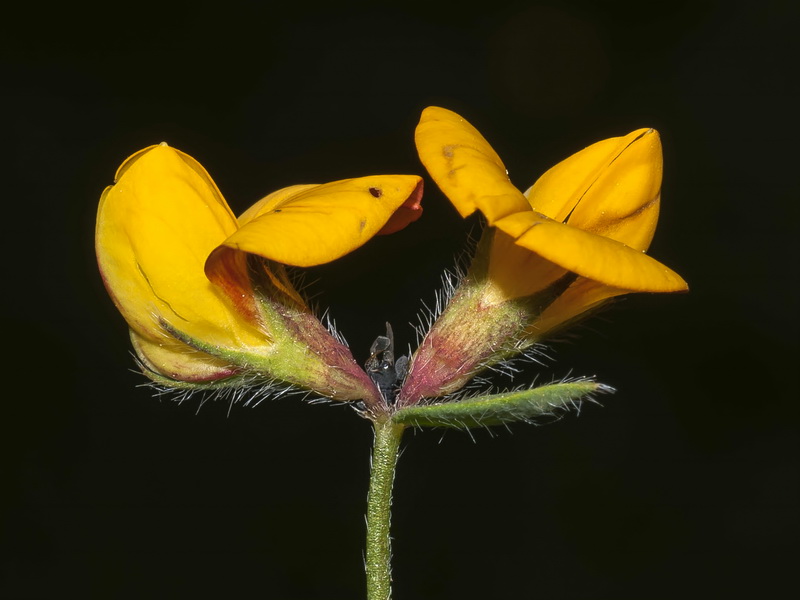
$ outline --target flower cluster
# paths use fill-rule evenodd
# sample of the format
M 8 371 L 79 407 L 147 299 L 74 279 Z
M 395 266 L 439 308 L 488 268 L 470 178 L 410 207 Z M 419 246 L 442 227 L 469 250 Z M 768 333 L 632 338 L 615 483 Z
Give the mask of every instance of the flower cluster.
M 425 109 L 416 131 L 417 153 L 432 179 L 464 218 L 479 210 L 487 224 L 468 271 L 410 361 L 394 362 L 390 336 L 378 340 L 365 372 L 346 347 L 326 330 L 291 283 L 286 267 L 309 267 L 332 261 L 362 246 L 373 236 L 400 230 L 421 216 L 422 177 L 414 175 L 376 175 L 321 184 L 291 186 L 268 195 L 236 218 L 206 170 L 191 157 L 165 144 L 145 148 L 126 160 L 101 198 L 97 218 L 95 251 L 106 288 L 129 326 L 132 342 L 145 375 L 167 387 L 204 389 L 281 382 L 339 401 L 361 400 L 369 417 L 381 419 L 404 407 L 430 403 L 462 388 L 482 369 L 517 354 L 611 298 L 631 292 L 676 292 L 688 289 L 682 277 L 646 254 L 658 220 L 662 171 L 661 146 L 656 130 L 642 129 L 589 146 L 548 170 L 524 193 L 511 183 L 502 161 L 478 131 L 457 114 L 436 106 Z

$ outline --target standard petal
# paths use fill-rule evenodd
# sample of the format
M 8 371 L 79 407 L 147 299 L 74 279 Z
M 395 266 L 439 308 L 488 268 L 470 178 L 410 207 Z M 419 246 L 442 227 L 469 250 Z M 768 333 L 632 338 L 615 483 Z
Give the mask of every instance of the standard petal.
M 240 228 L 221 243 L 225 247 L 253 254 L 288 265 L 307 267 L 330 262 L 356 249 L 380 232 L 398 209 L 411 197 L 419 193 L 422 180 L 419 176 L 403 175 L 379 175 L 345 180 L 314 186 L 294 186 L 274 193 L 259 202 L 256 209 L 245 212 Z M 214 262 L 222 252 L 216 252 L 209 260 Z M 213 272 L 214 266 L 208 265 Z
M 674 292 L 688 289 L 686 282 L 675 272 L 643 253 L 614 240 L 563 224 L 532 211 L 527 211 L 506 217 L 495 224 L 497 228 L 515 238 L 517 244 L 574 273 L 613 287 L 643 292 Z
M 96 248 L 98 263 L 108 291 L 133 330 L 138 334 L 153 341 L 159 341 L 161 334 L 160 319 L 190 337 L 225 346 L 256 346 L 264 343 L 264 339 L 232 310 L 222 295 L 205 277 L 203 266 L 208 254 L 237 228 L 236 219 L 206 171 L 190 157 L 166 145 L 157 145 L 136 153 L 118 171 L 116 183 L 103 192 L 98 210 L 96 230 Z
M 423 112 L 415 133 L 415 139 L 419 157 L 433 179 L 463 217 L 470 215 L 478 208 L 492 225 L 498 219 L 517 212 L 529 210 L 529 205 L 523 195 L 510 181 L 504 164 L 488 142 L 473 126 L 454 112 L 438 107 L 428 107 Z

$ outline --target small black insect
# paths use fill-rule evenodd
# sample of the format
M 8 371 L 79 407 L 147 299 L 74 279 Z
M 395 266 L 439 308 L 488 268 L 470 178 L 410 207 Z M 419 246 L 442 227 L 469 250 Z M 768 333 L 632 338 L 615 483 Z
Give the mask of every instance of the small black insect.
M 394 341 L 392 328 L 387 321 L 386 326 L 386 335 L 377 336 L 370 349 L 370 356 L 365 363 L 366 371 L 378 388 L 386 402 L 393 405 L 399 385 L 405 377 L 408 366 L 408 356 L 400 356 L 395 362 L 394 353 Z

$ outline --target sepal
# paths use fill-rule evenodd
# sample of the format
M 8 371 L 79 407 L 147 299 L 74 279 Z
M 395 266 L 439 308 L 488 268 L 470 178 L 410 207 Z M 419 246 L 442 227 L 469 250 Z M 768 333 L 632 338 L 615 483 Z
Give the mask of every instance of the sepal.
M 556 383 L 529 389 L 493 395 L 483 396 L 457 401 L 412 406 L 400 409 L 393 414 L 391 422 L 401 425 L 420 427 L 440 427 L 464 429 L 501 425 L 517 422 L 533 422 L 536 418 L 555 415 L 559 412 L 575 406 L 581 401 L 591 399 L 594 394 L 614 392 L 612 387 L 586 379 L 576 381 Z

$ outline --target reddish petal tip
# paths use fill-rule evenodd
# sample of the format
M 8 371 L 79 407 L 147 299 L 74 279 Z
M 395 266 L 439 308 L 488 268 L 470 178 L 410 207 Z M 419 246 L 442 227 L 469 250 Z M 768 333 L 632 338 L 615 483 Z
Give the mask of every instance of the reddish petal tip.
M 388 221 L 378 233 L 378 235 L 386 235 L 394 233 L 404 228 L 421 217 L 423 210 L 421 204 L 423 193 L 423 181 L 421 178 L 414 190 L 406 200 L 395 212 Z

